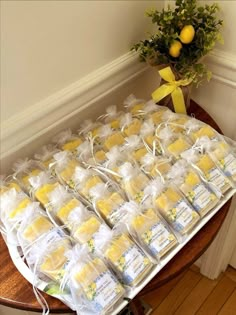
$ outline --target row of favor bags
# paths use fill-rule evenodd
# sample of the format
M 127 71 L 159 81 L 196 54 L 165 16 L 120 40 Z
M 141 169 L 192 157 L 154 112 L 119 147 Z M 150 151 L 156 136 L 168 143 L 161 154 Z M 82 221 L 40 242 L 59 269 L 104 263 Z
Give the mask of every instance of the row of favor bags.
M 66 130 L 53 137 L 54 144 L 45 146 L 35 156 L 35 160 L 17 161 L 14 166 L 14 175 L 2 181 L 1 188 L 1 214 L 2 232 L 7 235 L 7 241 L 20 246 L 33 272 L 40 278 L 58 285 L 60 294 L 69 295 L 68 305 L 83 313 L 100 314 L 109 312 L 124 295 L 127 288 L 137 285 L 156 263 L 171 250 L 194 228 L 201 218 L 217 205 L 220 199 L 236 182 L 236 169 L 235 146 L 233 141 L 225 138 L 208 125 L 191 117 L 172 113 L 167 108 L 159 106 L 151 101 L 147 102 L 137 99 L 131 95 L 124 101 L 127 112 L 117 111 L 116 106 L 110 106 L 96 122 L 86 121 L 81 125 L 77 134 L 73 134 L 70 130 Z

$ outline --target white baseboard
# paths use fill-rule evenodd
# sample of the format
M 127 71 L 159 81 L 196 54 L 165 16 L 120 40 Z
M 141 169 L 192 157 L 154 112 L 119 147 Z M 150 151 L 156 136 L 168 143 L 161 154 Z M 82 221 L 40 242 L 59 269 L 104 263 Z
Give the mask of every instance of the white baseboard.
M 213 79 L 223 84 L 231 87 L 236 88 L 236 55 L 230 54 L 218 49 L 215 49 L 210 55 L 206 57 L 204 61 L 208 64 L 209 67 L 213 74 Z
M 79 113 L 89 109 L 95 101 L 111 93 L 129 81 L 136 78 L 147 69 L 146 65 L 139 62 L 137 56 L 132 53 L 128 53 L 93 72 L 74 83 L 43 100 L 4 121 L 1 128 L 1 159 L 5 158 L 34 140 L 35 139 L 69 118 Z

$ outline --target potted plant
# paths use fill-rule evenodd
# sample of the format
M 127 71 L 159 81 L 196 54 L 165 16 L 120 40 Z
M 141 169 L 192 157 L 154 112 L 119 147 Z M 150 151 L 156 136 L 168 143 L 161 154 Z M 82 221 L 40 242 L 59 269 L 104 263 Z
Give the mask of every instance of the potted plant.
M 131 49 L 138 52 L 141 60 L 146 62 L 152 66 L 158 68 L 161 79 L 161 86 L 153 94 L 153 99 L 158 102 L 168 106 L 178 112 L 185 112 L 185 105 L 188 107 L 190 99 L 190 89 L 193 84 L 197 86 L 206 78 L 209 81 L 211 77 L 211 73 L 202 61 L 203 57 L 209 53 L 214 47 L 217 41 L 223 42 L 220 32 L 223 22 L 218 16 L 219 10 L 219 6 L 215 3 L 210 5 L 198 6 L 197 0 L 175 0 L 175 6 L 172 10 L 170 6 L 162 11 L 152 10 L 147 11 L 147 16 L 151 18 L 157 29 L 156 33 L 143 40 L 135 44 Z

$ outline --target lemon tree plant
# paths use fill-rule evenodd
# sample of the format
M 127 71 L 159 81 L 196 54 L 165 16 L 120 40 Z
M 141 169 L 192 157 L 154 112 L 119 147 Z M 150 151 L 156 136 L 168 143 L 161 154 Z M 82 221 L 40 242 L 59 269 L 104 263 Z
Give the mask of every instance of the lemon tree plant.
M 202 57 L 209 53 L 213 48 L 217 41 L 223 42 L 220 32 L 223 22 L 219 17 L 219 6 L 215 3 L 210 5 L 198 6 L 197 0 L 175 0 L 175 6 L 172 10 L 170 6 L 162 11 L 152 10 L 147 11 L 147 16 L 151 18 L 157 29 L 155 34 L 150 35 L 148 39 L 142 40 L 133 46 L 132 50 L 137 51 L 142 61 L 146 61 L 152 66 L 169 66 L 175 75 L 175 79 L 186 79 L 197 85 L 205 78 L 210 79 L 211 73 L 202 62 Z

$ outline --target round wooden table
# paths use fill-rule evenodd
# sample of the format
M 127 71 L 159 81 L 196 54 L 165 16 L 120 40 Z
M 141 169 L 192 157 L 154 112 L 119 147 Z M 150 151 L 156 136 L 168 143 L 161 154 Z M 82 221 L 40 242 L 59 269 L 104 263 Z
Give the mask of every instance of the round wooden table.
M 231 198 L 200 231 L 181 249 L 178 253 L 153 279 L 139 294 L 139 296 L 152 290 L 166 283 L 178 275 L 185 270 L 195 261 L 201 256 L 211 243 L 217 234 L 228 212 L 231 202 Z M 34 295 L 31 284 L 27 282 L 18 271 L 12 262 L 5 243 L 0 235 L 0 304 L 14 308 L 30 311 L 41 312 L 41 307 L 38 303 Z M 222 132 L 217 125 L 209 115 L 199 106 L 193 101 L 191 101 L 189 113 L 192 113 L 197 118 L 207 123 L 220 132 Z M 74 313 L 68 307 L 58 300 L 44 293 L 43 293 L 48 303 L 51 313 Z

